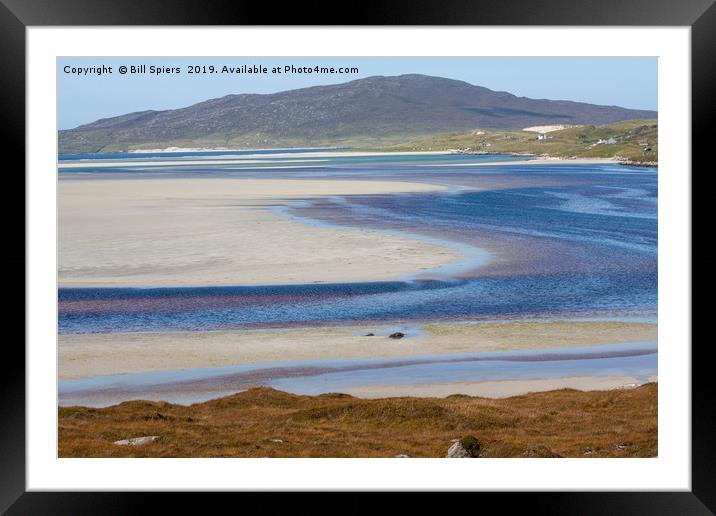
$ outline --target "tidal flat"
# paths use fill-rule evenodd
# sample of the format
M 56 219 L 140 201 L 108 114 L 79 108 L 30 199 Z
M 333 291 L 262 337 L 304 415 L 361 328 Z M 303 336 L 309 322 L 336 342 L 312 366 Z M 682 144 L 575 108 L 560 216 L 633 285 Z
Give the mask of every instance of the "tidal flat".
M 257 153 L 136 154 L 61 160 L 59 188 L 59 387 L 61 404 L 107 404 L 136 398 L 195 403 L 264 385 L 304 395 L 340 391 L 368 398 L 388 396 L 512 395 L 553 388 L 615 390 L 657 379 L 657 170 L 629 167 L 606 161 L 554 163 L 501 156 L 430 153 L 381 154 L 307 150 Z M 253 375 L 254 380 L 210 384 L 219 369 L 227 367 L 230 373 L 309 367 L 317 374 Z M 510 353 L 558 353 L 580 350 L 562 360 L 521 360 L 519 374 Z M 501 360 L 464 360 L 482 353 L 504 353 Z M 189 376 L 193 387 L 160 380 Z M 329 371 L 339 361 L 353 370 Z

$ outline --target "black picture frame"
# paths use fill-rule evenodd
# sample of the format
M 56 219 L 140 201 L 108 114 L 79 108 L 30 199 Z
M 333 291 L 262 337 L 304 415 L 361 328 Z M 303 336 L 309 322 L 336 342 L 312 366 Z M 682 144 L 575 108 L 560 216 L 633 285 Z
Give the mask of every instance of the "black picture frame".
M 403 0 L 381 3 L 367 1 L 352 5 L 340 15 L 337 3 L 281 4 L 219 0 L 200 2 L 157 0 L 0 0 L 0 96 L 4 143 L 16 155 L 24 156 L 14 170 L 6 168 L 6 181 L 19 181 L 13 192 L 25 191 L 17 170 L 24 166 L 25 120 L 25 31 L 28 26 L 139 25 L 279 25 L 301 23 L 312 25 L 490 25 L 516 26 L 533 25 L 564 26 L 691 26 L 692 43 L 692 168 L 705 168 L 710 147 L 707 136 L 712 117 L 716 79 L 716 0 L 589 0 L 576 3 L 572 0 L 512 0 L 419 2 Z M 481 494 L 480 504 L 485 496 L 498 497 L 503 511 L 523 507 L 535 513 L 566 514 L 711 514 L 716 512 L 716 469 L 713 388 L 708 357 L 708 340 L 692 346 L 692 488 L 691 492 L 539 493 Z M 0 396 L 3 420 L 0 424 L 0 511 L 15 514 L 135 513 L 153 509 L 151 502 L 160 501 L 164 510 L 180 503 L 183 510 L 206 509 L 206 496 L 188 496 L 184 493 L 91 493 L 25 492 L 25 355 L 19 340 L 5 339 Z M 20 269 L 26 255 L 15 251 L 9 265 Z M 17 219 L 17 210 L 6 214 L 8 222 Z

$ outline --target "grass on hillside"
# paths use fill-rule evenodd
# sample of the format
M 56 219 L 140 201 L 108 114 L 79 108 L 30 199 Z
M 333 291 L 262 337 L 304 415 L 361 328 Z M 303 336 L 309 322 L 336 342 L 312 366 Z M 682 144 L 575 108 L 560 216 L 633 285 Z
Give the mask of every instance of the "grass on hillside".
M 279 138 L 258 133 L 228 137 L 224 135 L 211 135 L 199 138 L 173 140 L 164 142 L 150 142 L 128 145 L 116 143 L 95 150 L 95 152 L 123 152 L 129 150 L 159 149 L 168 147 L 246 149 L 258 148 L 335 147 L 364 151 L 428 151 L 461 149 L 470 152 L 509 153 L 547 155 L 556 157 L 603 158 L 621 157 L 625 160 L 640 163 L 658 162 L 658 128 L 656 119 L 644 120 L 630 120 L 602 126 L 583 126 L 569 128 L 549 133 L 549 139 L 542 141 L 538 140 L 537 133 L 524 131 L 520 129 L 501 131 L 475 129 L 471 131 L 428 135 L 405 134 L 376 135 L 358 134 L 339 137 L 310 140 L 285 137 Z M 607 141 L 610 137 L 617 141 L 613 144 L 599 144 L 599 139 Z
M 519 130 L 501 131 L 476 130 L 464 132 L 434 135 L 427 138 L 415 138 L 400 144 L 380 149 L 390 151 L 463 150 L 467 152 L 512 153 L 525 153 L 567 158 L 573 157 L 584 158 L 606 158 L 619 157 L 636 162 L 658 162 L 658 125 L 656 119 L 648 120 L 630 120 L 602 126 L 582 126 L 568 128 L 548 133 L 549 139 L 539 141 L 537 133 Z M 608 140 L 614 138 L 617 143 L 599 144 L 599 140 Z
M 340 394 L 329 394 L 312 397 L 294 395 L 267 388 L 256 388 L 227 397 L 187 406 L 159 402 L 133 401 L 106 408 L 59 407 L 59 457 L 393 457 L 402 453 L 414 457 L 444 457 L 453 440 L 473 436 L 482 444 L 484 457 L 653 457 L 657 455 L 657 384 L 651 383 L 634 389 L 584 392 L 566 389 L 501 399 L 492 399 L 456 395 L 445 398 L 391 398 L 367 400 Z M 140 446 L 114 446 L 113 441 L 156 434 L 160 440 Z
M 93 150 L 92 152 L 103 153 L 151 150 L 174 147 L 185 148 L 198 148 L 207 149 L 218 148 L 236 150 L 271 148 L 315 148 L 326 147 L 349 148 L 353 150 L 371 147 L 392 147 L 413 138 L 429 138 L 429 134 L 416 135 L 415 133 L 406 132 L 387 135 L 355 134 L 338 137 L 310 139 L 286 137 L 279 137 L 257 133 L 228 136 L 221 134 L 216 134 L 193 138 L 174 139 L 165 141 L 153 141 L 128 144 L 120 142 L 112 143 Z M 69 148 L 68 153 L 79 152 L 83 149 Z

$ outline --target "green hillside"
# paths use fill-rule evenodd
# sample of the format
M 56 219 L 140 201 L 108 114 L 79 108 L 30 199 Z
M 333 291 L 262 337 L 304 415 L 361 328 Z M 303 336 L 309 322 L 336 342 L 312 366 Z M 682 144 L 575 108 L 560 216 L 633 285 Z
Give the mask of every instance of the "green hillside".
M 567 158 L 573 157 L 584 158 L 608 158 L 617 157 L 636 162 L 658 162 L 658 125 L 656 119 L 642 119 L 622 121 L 606 125 L 588 125 L 573 127 L 547 133 L 548 139 L 539 141 L 537 133 L 520 130 L 500 131 L 476 129 L 466 132 L 443 133 L 426 138 L 410 140 L 398 145 L 381 149 L 397 151 L 456 150 L 468 153 L 525 153 Z

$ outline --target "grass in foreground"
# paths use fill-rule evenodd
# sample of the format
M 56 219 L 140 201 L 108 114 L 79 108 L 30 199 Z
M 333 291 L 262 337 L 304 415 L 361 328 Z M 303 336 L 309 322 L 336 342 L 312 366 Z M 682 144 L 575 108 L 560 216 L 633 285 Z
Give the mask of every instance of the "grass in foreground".
M 566 389 L 501 399 L 491 399 L 457 395 L 446 398 L 392 398 L 365 400 L 341 394 L 329 394 L 312 397 L 294 395 L 267 388 L 256 388 L 227 397 L 189 406 L 134 400 L 107 408 L 59 407 L 59 457 L 392 457 L 401 453 L 416 457 L 444 457 L 453 440 L 473 435 L 483 444 L 483 457 L 653 457 L 657 455 L 657 384 L 651 383 L 635 389 L 585 392 Z M 161 436 L 156 442 L 139 446 L 117 446 L 113 441 L 149 435 Z

